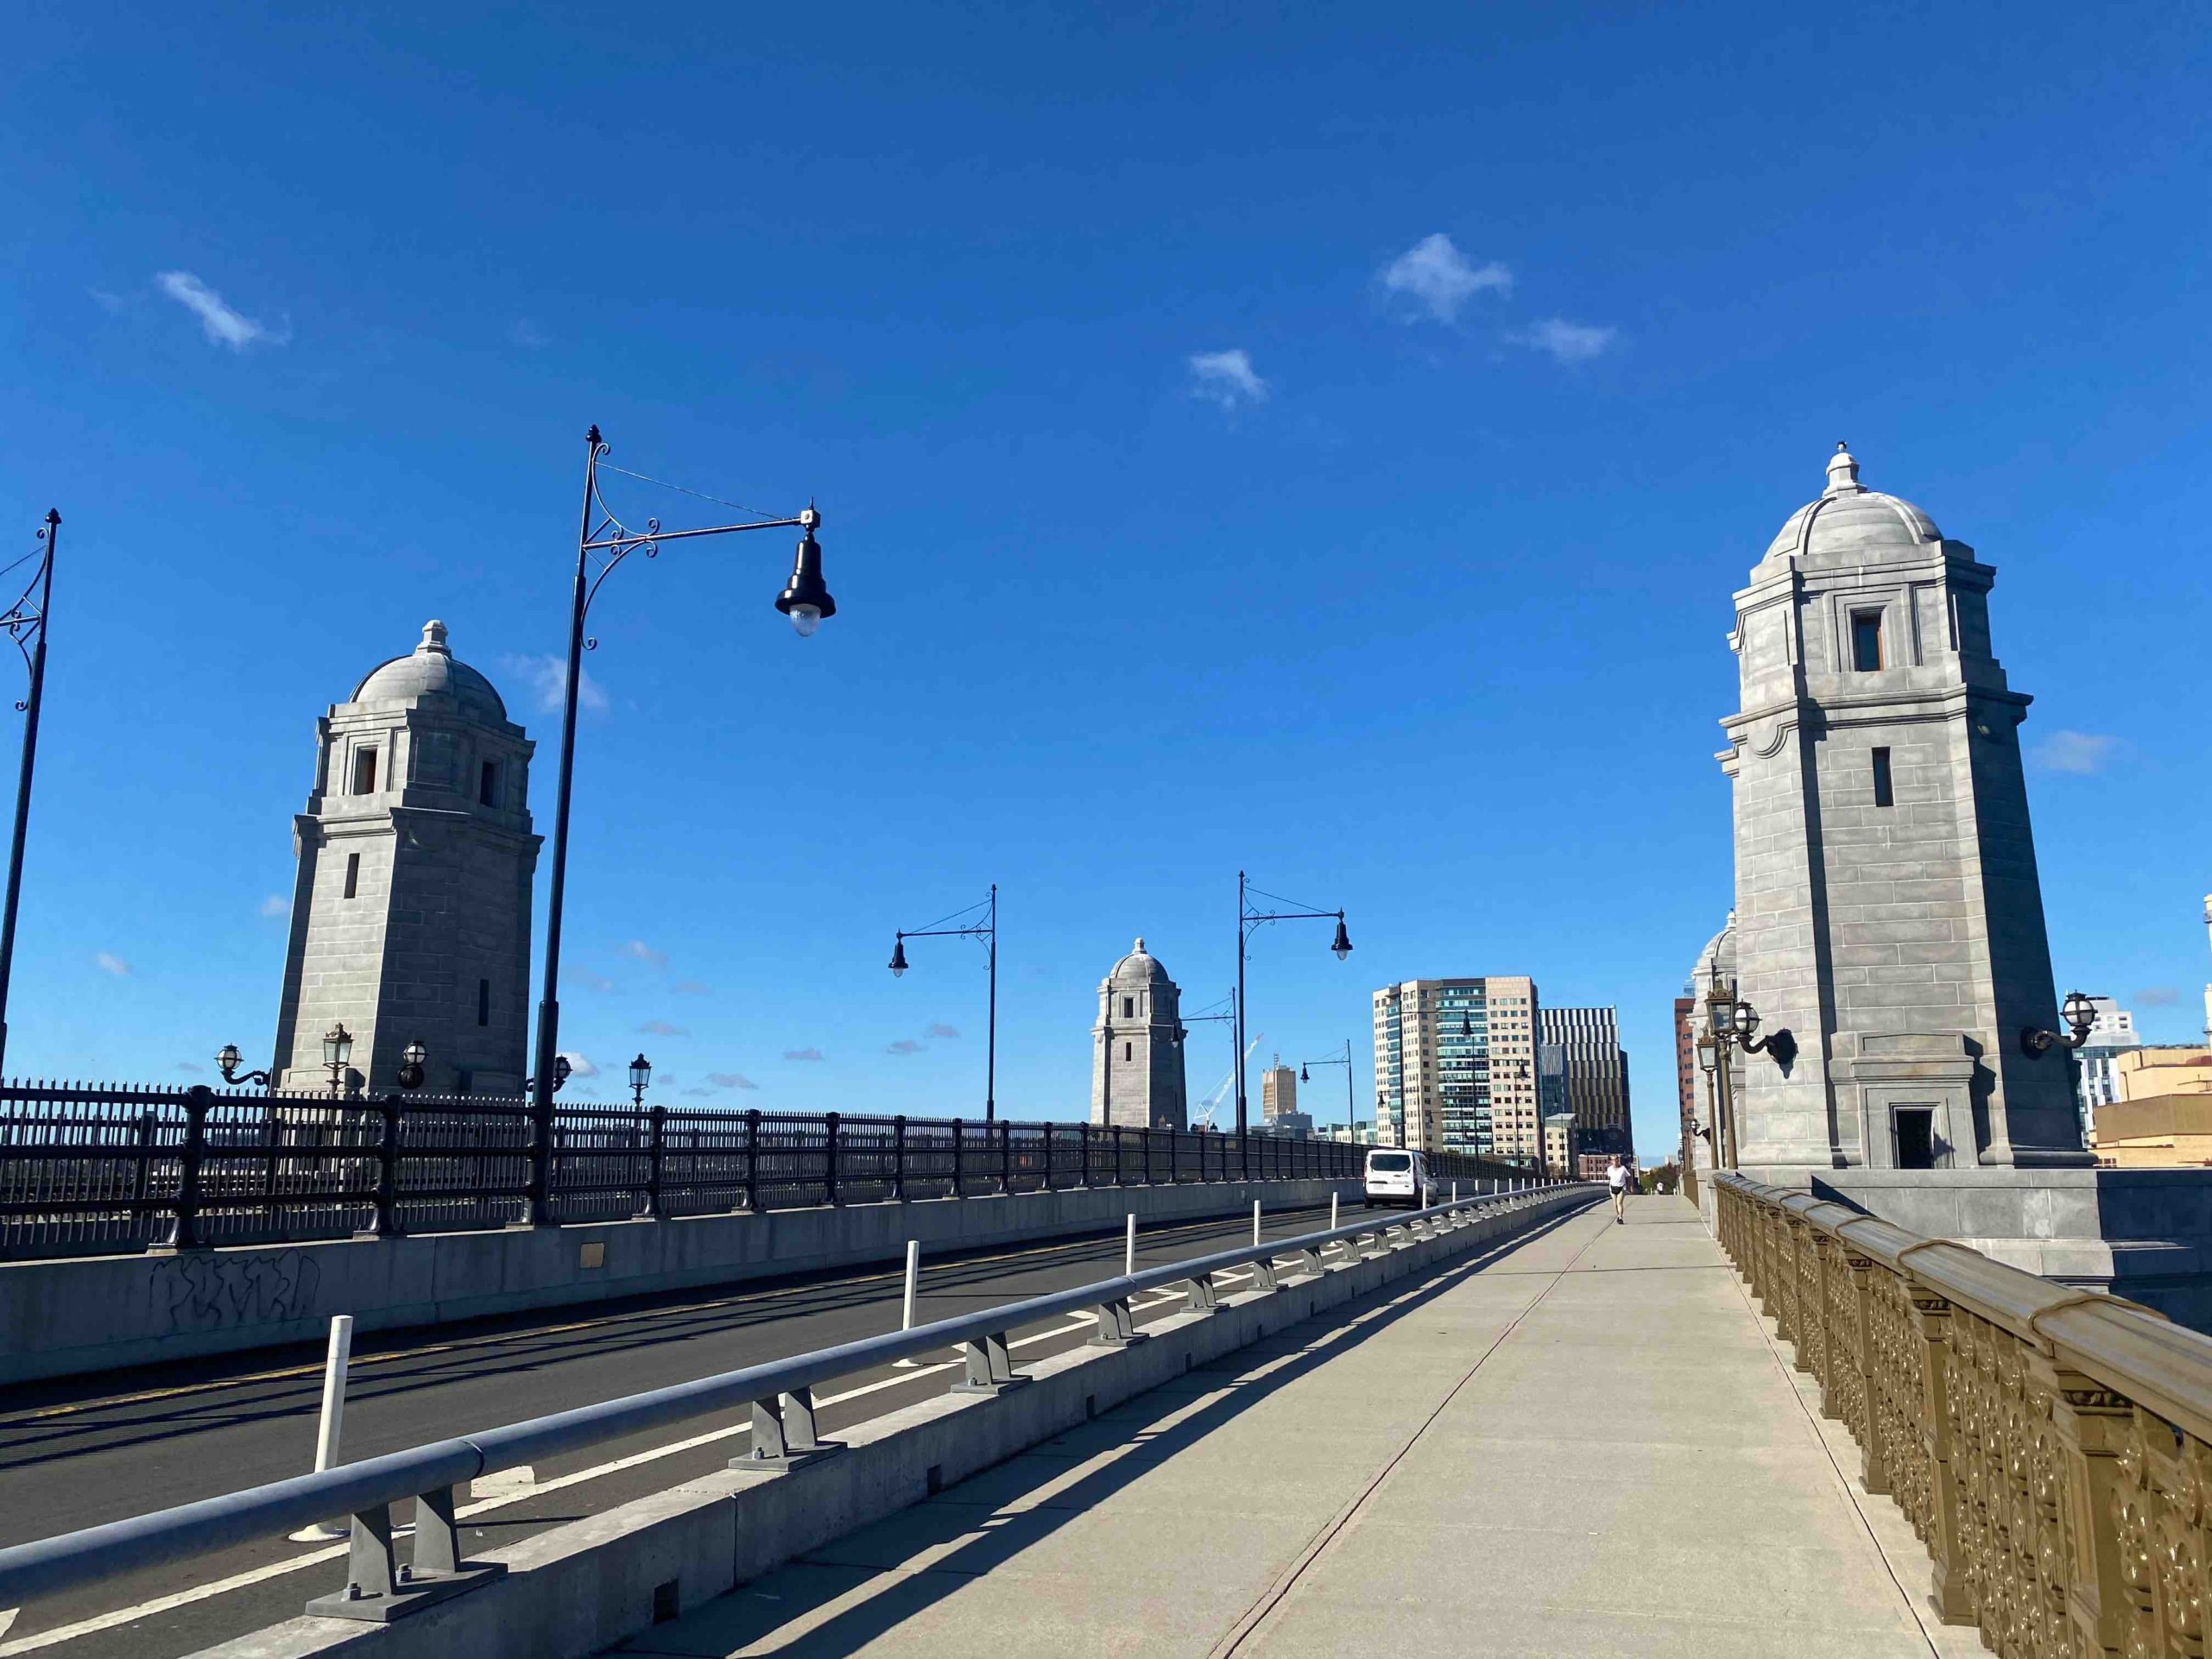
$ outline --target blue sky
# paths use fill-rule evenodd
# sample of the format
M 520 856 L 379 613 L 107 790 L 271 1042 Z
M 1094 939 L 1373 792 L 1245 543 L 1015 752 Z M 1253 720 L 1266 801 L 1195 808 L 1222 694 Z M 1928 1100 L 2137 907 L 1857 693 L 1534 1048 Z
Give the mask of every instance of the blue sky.
M 1255 942 L 1250 1025 L 1266 1053 L 1318 1057 L 1352 1038 L 1365 1100 L 1369 991 L 1410 975 L 1532 972 L 1545 1000 L 1620 1006 L 1646 1151 L 1672 1138 L 1669 999 L 1729 903 L 1727 790 L 1711 756 L 1735 690 L 1728 596 L 1848 437 L 1871 485 L 1909 496 L 1996 565 L 1998 649 L 2032 711 L 2032 798 L 2059 980 L 2126 1000 L 2154 1038 L 2190 1037 L 2205 977 L 2205 836 L 2207 35 L 2191 8 L 378 8 L 371 17 L 72 3 L 17 11 L 2 139 L 0 527 L 66 519 L 9 1058 L 28 1073 L 184 1078 L 226 1038 L 261 1057 L 274 1025 L 292 846 L 318 713 L 436 615 L 540 740 L 540 830 L 557 733 L 533 690 L 562 639 L 584 426 L 601 424 L 622 466 L 783 513 L 818 496 L 837 618 L 803 643 L 768 609 L 790 553 L 781 533 L 698 544 L 617 574 L 601 598 L 579 761 L 563 1041 L 611 1070 L 642 1045 L 685 1102 L 926 1113 L 980 1104 L 984 982 L 973 946 L 932 941 L 901 981 L 882 971 L 891 937 L 1002 885 L 1001 1102 L 1013 1116 L 1081 1113 L 1097 980 L 1141 932 L 1198 1006 L 1232 982 L 1235 874 L 1349 916 L 1357 952 L 1339 967 L 1318 925 L 1275 927 Z M 678 522 L 713 508 L 616 479 L 617 505 Z M 1193 1094 L 1227 1072 L 1227 1038 L 1201 1028 Z

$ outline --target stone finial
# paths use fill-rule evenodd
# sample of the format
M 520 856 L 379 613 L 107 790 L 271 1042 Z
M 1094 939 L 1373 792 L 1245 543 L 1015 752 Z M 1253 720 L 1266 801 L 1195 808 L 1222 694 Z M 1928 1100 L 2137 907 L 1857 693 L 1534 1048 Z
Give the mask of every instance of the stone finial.
M 1858 478 L 1859 466 L 1844 442 L 1839 440 L 1835 455 L 1830 457 L 1826 469 L 1829 482 L 1824 494 L 1830 495 L 1863 490 Z
M 1144 940 L 1141 935 L 1134 941 L 1133 954 L 1140 955 L 1146 954 Z
M 442 621 L 433 619 L 424 624 L 421 641 L 417 649 L 417 653 L 432 653 L 451 655 L 447 642 L 447 629 Z

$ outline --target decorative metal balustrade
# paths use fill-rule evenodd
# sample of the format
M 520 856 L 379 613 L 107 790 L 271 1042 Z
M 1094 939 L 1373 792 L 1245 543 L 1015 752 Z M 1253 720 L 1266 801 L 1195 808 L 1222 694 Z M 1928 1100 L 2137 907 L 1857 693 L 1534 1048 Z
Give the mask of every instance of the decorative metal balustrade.
M 1722 1173 L 1715 1181 L 1719 1239 L 1806 1372 L 1817 1379 L 1823 1413 L 1845 1423 L 1861 1448 L 1865 1489 L 1892 1497 L 1926 1546 L 1933 1564 L 1931 1603 L 1946 1622 L 1978 1627 L 1984 1646 L 2007 1659 L 2202 1659 L 2212 1584 L 2212 1340 L 2129 1301 L 2057 1284 L 1949 1241 L 1930 1241 L 1836 1204 Z
M 131 1087 L 14 1085 L 0 1087 L 0 1260 L 502 1227 L 525 1220 L 538 1127 L 522 1100 L 395 1095 L 370 1099 Z M 562 1103 L 551 1120 L 549 1201 L 555 1221 L 585 1222 L 1118 1186 L 1357 1177 L 1367 1149 L 1330 1141 L 1043 1122 L 688 1110 Z M 1526 1181 L 1528 1167 L 1449 1152 L 1431 1158 L 1437 1176 L 1448 1182 Z

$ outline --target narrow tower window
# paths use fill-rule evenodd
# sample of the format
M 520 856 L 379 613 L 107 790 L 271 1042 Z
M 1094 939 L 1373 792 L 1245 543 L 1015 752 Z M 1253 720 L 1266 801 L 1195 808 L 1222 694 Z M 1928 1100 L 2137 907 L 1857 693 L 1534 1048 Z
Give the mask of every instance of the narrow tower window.
M 497 806 L 498 767 L 496 762 L 484 761 L 480 769 L 478 798 L 480 804 L 489 806 Z
M 357 898 L 360 856 L 358 853 L 348 854 L 345 873 L 343 897 L 349 899 Z
M 1881 636 L 1881 616 L 1879 611 L 1854 612 L 1851 617 L 1851 637 L 1854 669 L 1860 672 L 1871 672 L 1884 667 Z
M 1122 1000 L 1122 1018 L 1130 1019 L 1134 1017 L 1134 998 L 1125 996 Z
M 1125 1041 L 1123 1058 L 1126 1062 L 1132 1058 L 1132 1044 Z
M 352 793 L 357 795 L 374 793 L 376 789 L 378 752 L 374 747 L 357 747 L 353 754 Z
M 1872 750 L 1872 761 L 1874 803 L 1879 807 L 1887 808 L 1893 805 L 1891 751 L 1887 747 L 1877 747 Z
M 489 1026 L 490 983 L 488 978 L 479 980 L 477 1015 L 477 1023 L 481 1027 Z

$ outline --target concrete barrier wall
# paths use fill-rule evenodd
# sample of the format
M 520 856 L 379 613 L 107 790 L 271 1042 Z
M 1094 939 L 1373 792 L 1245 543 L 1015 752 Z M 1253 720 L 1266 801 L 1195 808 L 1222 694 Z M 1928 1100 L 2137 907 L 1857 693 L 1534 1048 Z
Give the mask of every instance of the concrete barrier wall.
M 1282 1283 L 1278 1290 L 1224 1296 L 1212 1313 L 1185 1313 L 1145 1328 L 1150 1339 L 1126 1349 L 1079 1348 L 1022 1367 L 1033 1381 L 995 1397 L 945 1394 L 837 1431 L 847 1451 L 782 1475 L 730 1470 L 475 1557 L 506 1563 L 507 1574 L 387 1626 L 305 1616 L 203 1651 L 205 1659 L 585 1659 L 652 1626 L 657 1591 L 666 1588 L 679 1609 L 695 1605 L 1075 1427 L 1155 1386 L 1328 1309 L 1596 1202 L 1602 1195 L 1587 1186 L 1558 1189 L 1467 1227 Z M 306 1594 L 334 1587 L 302 1581 Z
M 320 1340 L 332 1315 L 351 1314 L 360 1331 L 413 1326 L 902 1259 L 907 1240 L 920 1240 L 925 1256 L 1109 1231 L 1134 1211 L 1141 1228 L 1247 1212 L 1255 1198 L 1271 1210 L 1325 1203 L 1332 1191 L 1356 1197 L 1358 1182 L 1312 1180 L 1108 1188 L 640 1221 L 25 1263 L 0 1266 L 0 1385 Z

